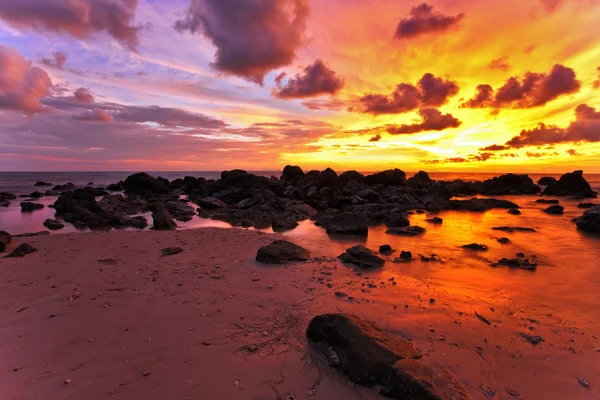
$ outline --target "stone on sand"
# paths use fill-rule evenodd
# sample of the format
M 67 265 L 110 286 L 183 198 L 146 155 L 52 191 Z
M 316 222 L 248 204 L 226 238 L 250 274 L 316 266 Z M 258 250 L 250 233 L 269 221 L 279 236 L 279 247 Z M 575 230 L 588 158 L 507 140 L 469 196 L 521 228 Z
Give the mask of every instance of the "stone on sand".
M 309 251 L 299 246 L 287 241 L 281 240 L 276 240 L 269 245 L 261 247 L 258 251 L 256 257 L 257 261 L 268 264 L 283 264 L 295 261 L 307 261 L 310 257 Z
M 366 269 L 379 268 L 385 264 L 385 260 L 378 256 L 373 252 L 367 248 L 361 245 L 357 245 L 348 249 L 342 254 L 339 257 L 342 262 L 347 263 L 354 264 Z

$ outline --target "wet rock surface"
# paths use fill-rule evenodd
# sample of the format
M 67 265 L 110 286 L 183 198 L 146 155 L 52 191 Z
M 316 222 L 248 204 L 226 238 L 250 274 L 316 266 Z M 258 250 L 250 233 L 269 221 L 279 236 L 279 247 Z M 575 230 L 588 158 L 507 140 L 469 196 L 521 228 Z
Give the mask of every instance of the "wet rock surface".
M 281 240 L 277 240 L 266 246 L 260 248 L 257 253 L 256 260 L 263 263 L 270 264 L 283 264 L 295 261 L 307 261 L 310 257 L 310 252 L 302 247 L 287 241 Z
M 578 229 L 589 232 L 600 233 L 600 205 L 596 205 L 585 212 L 576 222 Z
M 22 213 L 23 212 L 34 212 L 32 211 L 43 209 L 45 206 L 42 204 L 30 202 L 21 202 L 20 204 Z
M 365 269 L 370 269 L 383 267 L 385 260 L 378 256 L 372 251 L 365 247 L 361 245 L 357 245 L 346 250 L 346 252 L 340 255 L 339 258 L 343 263 L 353 264 Z
M 46 219 L 43 224 L 46 227 L 50 230 L 59 230 L 63 228 L 64 228 L 64 224 L 57 220 L 51 219 Z
M 37 249 L 30 245 L 25 243 L 24 243 L 22 244 L 21 244 L 12 251 L 9 255 L 5 256 L 5 258 L 20 258 L 38 251 Z
M 386 231 L 387 234 L 399 235 L 400 236 L 418 236 L 424 234 L 426 231 L 426 229 L 419 226 L 408 226 L 410 227 L 396 228 L 391 228 Z
M 543 191 L 542 195 L 559 196 L 580 196 L 586 198 L 596 198 L 598 194 L 593 191 L 588 183 L 583 176 L 583 171 L 578 170 L 564 175 L 557 182 L 550 185 Z
M 153 224 L 152 229 L 157 230 L 176 230 L 177 226 L 168 210 L 163 207 L 158 207 L 152 214 Z
M 564 214 L 564 207 L 563 207 L 559 205 L 552 205 L 544 210 L 545 213 L 555 215 L 560 215 Z

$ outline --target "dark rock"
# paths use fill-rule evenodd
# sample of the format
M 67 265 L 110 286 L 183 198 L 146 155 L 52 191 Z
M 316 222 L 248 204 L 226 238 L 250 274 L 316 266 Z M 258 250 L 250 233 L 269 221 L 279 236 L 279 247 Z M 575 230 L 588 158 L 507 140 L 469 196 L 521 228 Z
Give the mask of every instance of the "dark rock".
M 0 231 L 0 252 L 4 252 L 5 251 L 8 244 L 11 243 L 12 239 L 12 236 L 6 232 L 4 231 Z
M 557 179 L 552 177 L 543 177 L 538 180 L 538 185 L 547 186 L 557 183 Z
M 76 188 L 76 187 L 73 183 L 69 182 L 63 185 L 58 185 L 54 186 L 52 190 L 61 192 L 75 190 Z
M 392 248 L 390 245 L 386 244 L 379 246 L 379 253 L 383 254 L 388 255 L 392 253 Z
M 521 208 L 516 203 L 506 200 L 489 198 L 483 199 L 478 198 L 474 198 L 469 200 L 451 200 L 451 208 L 455 210 L 478 211 L 486 211 L 492 209 L 516 209 Z
M 558 204 L 560 203 L 559 200 L 555 199 L 539 199 L 535 201 L 537 202 L 535 203 L 540 204 Z
M 17 198 L 15 194 L 4 192 L 0 192 L 0 202 L 6 202 L 4 201 L 14 200 Z
M 435 182 L 429 177 L 428 173 L 423 171 L 419 171 L 419 172 L 412 177 L 413 178 L 408 179 L 407 184 L 412 187 L 419 188 L 425 188 L 429 186 Z
M 535 232 L 537 231 L 533 228 L 519 227 L 513 227 L 504 226 L 500 227 L 494 227 L 491 229 L 498 231 L 511 232 L 509 233 L 518 232 Z
M 164 257 L 179 254 L 183 252 L 184 250 L 180 247 L 167 247 L 169 248 L 164 248 L 160 250 L 161 257 Z
M 541 343 L 545 341 L 544 340 L 541 336 L 537 335 L 532 335 L 524 333 L 520 333 L 519 336 L 520 336 L 528 342 L 533 345 L 536 345 Z
M 44 192 L 44 196 L 58 196 L 62 193 L 61 192 L 53 190 L 47 190 Z
M 433 224 L 441 224 L 443 223 L 443 219 L 439 217 L 433 217 L 435 218 L 427 219 L 426 221 Z
M 113 184 L 109 184 L 106 188 L 106 190 L 111 191 L 123 191 L 124 189 L 124 182 L 122 181 L 117 182 L 119 183 Z
M 64 224 L 63 224 L 59 221 L 52 219 L 46 219 L 43 224 L 46 227 L 50 230 L 59 230 L 63 228 L 64 228 Z
M 581 209 L 587 209 L 600 205 L 600 204 L 590 203 L 580 203 L 579 205 L 578 203 L 578 208 Z
M 516 256 L 518 258 L 525 258 L 525 254 L 523 253 L 517 253 Z
M 339 176 L 341 182 L 345 184 L 347 184 L 351 182 L 354 182 L 359 184 L 363 184 L 365 181 L 365 176 L 356 171 L 352 170 L 351 171 L 347 171 L 343 173 Z
M 398 360 L 421 358 L 421 354 L 411 342 L 384 330 L 355 316 L 343 314 L 324 314 L 313 318 L 309 324 L 306 334 L 307 338 L 317 343 L 332 365 L 344 372 L 352 382 L 369 387 L 379 384 L 384 383 L 390 374 L 392 365 Z
M 29 202 L 22 202 L 20 203 L 21 207 L 21 211 L 24 212 L 33 212 L 34 210 L 38 210 L 43 208 L 46 207 L 42 204 L 35 203 Z
M 495 263 L 491 265 L 495 267 L 500 266 L 506 266 L 511 268 L 515 268 L 529 270 L 533 270 L 537 269 L 537 263 L 527 259 L 519 258 L 510 259 L 504 258 Z
M 137 173 L 126 178 L 123 185 L 124 189 L 127 194 L 136 194 L 140 195 L 155 194 L 164 194 L 169 192 L 169 185 L 167 180 L 160 180 L 152 177 L 146 173 Z
M 257 253 L 256 260 L 263 263 L 270 264 L 283 264 L 294 261 L 307 261 L 310 257 L 309 251 L 299 246 L 284 240 L 277 240 L 268 245 L 260 248 Z
M 347 249 L 345 253 L 341 254 L 339 257 L 342 262 L 347 263 L 358 265 L 362 268 L 369 269 L 383 267 L 385 260 L 376 255 L 375 253 L 360 244 L 351 248 Z
M 274 219 L 272 223 L 272 227 L 275 232 L 280 232 L 292 230 L 296 228 L 299 224 L 298 223 L 295 219 L 282 217 L 283 218 L 278 218 Z
M 564 214 L 564 207 L 563 207 L 559 205 L 553 205 L 544 210 L 545 213 L 550 214 L 556 215 L 560 215 Z
M 521 211 L 517 209 L 510 209 L 508 212 L 509 214 L 514 215 L 521 215 Z
M 336 291 L 338 292 L 335 292 L 335 296 L 337 297 L 344 298 L 349 296 L 345 293 L 340 291 Z
M 431 256 L 427 257 L 429 256 L 421 255 L 420 257 L 422 262 L 442 262 L 442 259 L 436 254 L 431 254 Z
M 398 169 L 388 170 L 378 173 L 371 175 L 365 177 L 365 183 L 371 186 L 375 185 L 392 186 L 402 186 L 406 184 L 406 174 L 402 171 Z
M 374 190 L 370 189 L 363 189 L 356 192 L 355 195 L 365 200 L 370 203 L 377 203 L 381 202 L 382 198 L 380 194 Z
M 482 244 L 473 243 L 471 244 L 470 244 L 462 246 L 462 248 L 471 250 L 480 251 L 487 251 L 488 249 L 488 247 L 487 246 Z
M 450 372 L 440 366 L 431 364 L 422 360 L 404 359 L 396 362 L 392 367 L 390 372 L 386 378 L 380 394 L 393 399 L 406 400 L 469 400 L 471 397 L 467 390 L 454 378 Z
M 199 205 L 201 209 L 212 210 L 227 208 L 227 204 L 220 200 L 216 198 L 212 197 L 208 197 L 206 198 L 202 198 L 197 200 L 196 203 Z
M 36 199 L 40 198 L 44 196 L 44 194 L 38 191 L 34 191 L 27 196 L 34 199 Z
M 393 214 L 388 215 L 385 221 L 386 226 L 393 228 L 406 227 L 410 226 L 410 221 L 405 214 L 395 213 Z
M 593 232 L 600 233 L 600 205 L 597 205 L 584 212 L 584 213 L 576 222 L 578 229 L 589 232 Z
M 558 182 L 550 185 L 543 191 L 542 195 L 559 196 L 579 196 L 589 198 L 596 198 L 597 194 L 593 191 L 588 183 L 583 176 L 583 171 L 574 171 L 576 172 L 564 174 Z
M 399 259 L 403 261 L 409 261 L 413 259 L 412 253 L 409 251 L 402 251 L 400 255 Z
M 488 195 L 499 195 L 522 194 L 535 194 L 541 191 L 540 187 L 535 184 L 529 176 L 525 175 L 507 174 L 487 180 L 482 183 L 482 188 L 480 189 L 480 193 Z
M 497 238 L 497 241 L 498 243 L 506 245 L 511 243 L 510 239 L 505 237 L 501 238 Z
M 52 184 L 47 182 L 39 181 L 38 181 L 33 185 L 37 187 L 38 186 L 52 186 Z
M 295 182 L 304 179 L 305 174 L 304 173 L 302 169 L 298 166 L 293 166 L 287 165 L 284 169 L 280 179 L 285 182 Z
M 426 232 L 426 229 L 418 226 L 412 226 L 408 227 L 396 228 L 391 228 L 386 231 L 387 234 L 392 234 L 406 236 L 417 236 L 422 234 Z
M 345 213 L 341 213 L 331 216 L 327 216 L 320 220 L 320 224 L 326 229 L 327 233 L 334 234 L 351 234 L 368 235 L 368 218 L 363 214 Z
M 12 251 L 9 255 L 5 256 L 5 258 L 12 258 L 23 257 L 26 255 L 31 254 L 38 251 L 37 249 L 28 244 L 25 243 L 20 245 Z
M 152 229 L 157 230 L 174 230 L 177 228 L 177 224 L 173 220 L 171 215 L 167 209 L 163 207 L 158 207 L 152 214 L 153 221 L 153 225 Z
M 13 235 L 14 238 L 25 237 L 34 237 L 50 235 L 50 232 L 49 232 L 45 230 L 43 231 L 41 231 L 32 233 L 28 233 Z

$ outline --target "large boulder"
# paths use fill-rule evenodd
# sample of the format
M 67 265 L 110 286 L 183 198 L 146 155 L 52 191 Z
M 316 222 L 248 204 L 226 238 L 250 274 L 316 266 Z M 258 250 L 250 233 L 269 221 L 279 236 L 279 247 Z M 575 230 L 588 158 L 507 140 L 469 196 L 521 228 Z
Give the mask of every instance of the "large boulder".
M 174 230 L 177 228 L 177 224 L 173 220 L 172 216 L 166 208 L 162 207 L 158 207 L 152 214 L 153 221 L 153 225 L 152 229 L 157 230 Z
M 50 230 L 59 230 L 63 228 L 64 228 L 64 224 L 63 224 L 59 221 L 52 219 L 46 219 L 43 223 L 44 226 Z
M 334 234 L 351 234 L 368 235 L 368 218 L 363 214 L 350 213 L 346 212 L 331 216 L 327 216 L 321 219 L 320 224 L 326 229 L 327 233 Z
M 283 181 L 288 182 L 295 182 L 304 179 L 305 174 L 304 173 L 302 169 L 298 166 L 292 166 L 289 165 L 285 166 L 280 179 Z
M 410 221 L 406 215 L 399 213 L 391 213 L 386 217 L 385 222 L 386 226 L 393 228 L 402 227 L 406 227 L 410 226 Z
M 123 184 L 126 194 L 136 194 L 140 195 L 153 194 L 164 194 L 169 192 L 169 184 L 152 177 L 146 173 L 138 173 L 127 177 Z
M 541 191 L 540 187 L 536 185 L 530 177 L 526 175 L 507 174 L 487 180 L 482 183 L 481 194 L 494 195 L 525 194 L 535 194 Z
M 552 177 L 543 177 L 538 180 L 538 185 L 547 186 L 557 183 L 557 179 Z
M 42 204 L 35 203 L 31 202 L 21 202 L 20 204 L 22 213 L 23 212 L 32 212 L 35 210 L 43 209 L 45 206 Z
M 429 177 L 429 176 L 427 172 L 423 171 L 419 171 L 419 172 L 412 177 L 413 178 L 408 179 L 407 184 L 412 187 L 419 188 L 425 188 L 429 186 L 435 182 Z
M 347 184 L 351 182 L 354 182 L 360 184 L 364 183 L 365 179 L 364 175 L 354 170 L 350 170 L 343 173 L 338 176 L 343 184 Z
M 560 215 L 564 214 L 564 207 L 559 205 L 552 205 L 544 210 L 545 213 L 550 214 L 556 215 Z
M 597 198 L 597 193 L 593 191 L 588 183 L 583 176 L 583 171 L 579 170 L 572 173 L 568 173 L 562 176 L 558 182 L 550 185 L 543 191 L 542 195 L 561 196 L 578 196 L 588 198 Z
M 358 245 L 353 247 L 346 250 L 346 252 L 340 255 L 339 259 L 343 262 L 357 265 L 362 268 L 369 269 L 383 267 L 385 260 L 376 255 L 376 254 L 367 248 L 361 245 Z
M 310 255 L 309 251 L 299 246 L 287 241 L 281 240 L 277 240 L 268 245 L 260 248 L 257 253 L 256 260 L 263 263 L 270 264 L 283 264 L 294 261 L 305 261 L 309 259 Z
M 12 236 L 6 232 L 4 231 L 0 231 L 0 252 L 4 252 L 5 251 L 7 246 L 12 240 Z
M 576 223 L 578 228 L 584 231 L 600 233 L 600 204 L 586 210 L 584 214 L 578 219 Z
M 365 182 L 369 185 L 397 186 L 402 186 L 406 184 L 406 174 L 402 171 L 398 169 L 388 170 L 371 175 L 365 177 Z

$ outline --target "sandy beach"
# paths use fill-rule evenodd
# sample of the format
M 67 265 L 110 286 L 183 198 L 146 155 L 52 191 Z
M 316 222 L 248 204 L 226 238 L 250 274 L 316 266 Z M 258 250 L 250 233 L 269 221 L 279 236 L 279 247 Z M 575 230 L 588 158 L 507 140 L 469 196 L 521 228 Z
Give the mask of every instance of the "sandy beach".
M 7 399 L 268 399 L 379 399 L 378 390 L 352 385 L 344 375 L 330 368 L 308 343 L 304 333 L 311 318 L 323 312 L 344 312 L 356 315 L 413 340 L 429 362 L 444 366 L 468 389 L 474 399 L 598 399 L 600 360 L 599 353 L 600 341 L 591 316 L 575 316 L 570 322 L 513 304 L 503 306 L 403 276 L 397 265 L 388 262 L 385 268 L 374 272 L 358 271 L 333 258 L 313 253 L 309 261 L 272 267 L 255 261 L 257 249 L 281 237 L 251 230 L 207 228 L 185 231 L 67 234 L 14 239 L 7 251 L 25 242 L 40 250 L 23 258 L 0 258 L 2 326 L 0 330 L 0 398 Z M 179 246 L 184 252 L 161 258 L 160 248 Z M 533 346 L 522 334 L 540 335 L 544 341 Z M 582 377 L 591 387 L 585 388 L 577 379 Z M 349 297 L 335 296 L 340 290 Z

